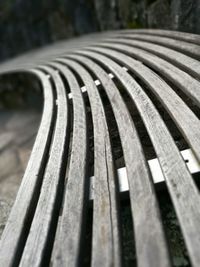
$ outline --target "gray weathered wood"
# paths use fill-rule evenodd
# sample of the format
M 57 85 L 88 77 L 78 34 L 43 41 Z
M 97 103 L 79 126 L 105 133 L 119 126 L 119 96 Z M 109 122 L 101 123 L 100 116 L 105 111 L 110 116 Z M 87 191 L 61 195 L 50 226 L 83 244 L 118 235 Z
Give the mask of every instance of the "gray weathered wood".
M 101 67 L 90 60 L 79 56 L 72 56 L 71 58 L 78 60 L 83 64 L 89 67 L 97 76 L 100 80 L 111 102 L 117 123 L 122 143 L 127 170 L 130 189 L 130 195 L 133 212 L 133 216 L 135 228 L 135 233 L 138 256 L 138 260 L 139 266 L 159 266 L 162 262 L 162 266 L 169 266 L 169 265 L 162 227 L 160 223 L 160 218 L 152 185 L 148 170 L 137 133 L 127 109 L 122 99 L 118 90 L 110 78 Z M 131 153 L 132 149 L 134 149 L 134 153 Z M 145 246 L 143 241 L 143 240 L 145 240 Z M 127 128 L 130 130 L 127 132 Z
M 187 73 L 181 70 L 167 61 L 160 58 L 159 57 L 141 49 L 132 47 L 126 45 L 118 44 L 113 44 L 107 43 L 109 44 L 98 44 L 101 46 L 111 47 L 120 51 L 124 51 L 125 53 L 130 55 L 139 60 L 140 60 L 150 67 L 154 69 L 160 73 L 175 84 L 177 86 L 187 95 L 194 100 L 197 105 L 200 106 L 200 82 Z
M 194 153 L 198 161 L 200 161 L 200 126 L 198 109 L 200 108 L 200 37 L 196 35 L 159 30 L 127 30 L 94 34 L 69 41 L 63 41 L 58 44 L 34 51 L 0 65 L 0 75 L 15 73 L 31 76 L 40 81 L 44 96 L 44 105 L 42 119 L 33 150 L 14 205 L 0 241 L 0 267 L 21 266 L 84 266 L 85 242 L 90 243 L 85 225 L 88 220 L 88 209 L 92 209 L 93 216 L 92 227 L 91 265 L 95 266 L 122 266 L 123 262 L 120 217 L 120 210 L 118 180 L 114 157 L 110 127 L 112 123 L 106 114 L 107 106 L 112 109 L 121 143 L 120 152 L 123 156 L 127 173 L 136 250 L 137 264 L 142 267 L 171 266 L 171 260 L 166 243 L 159 208 L 152 177 L 140 139 L 134 119 L 130 114 L 127 105 L 133 104 L 139 120 L 146 129 L 157 157 L 178 218 L 191 263 L 195 267 L 199 266 L 200 258 L 199 250 L 200 244 L 200 198 L 198 189 L 170 132 L 157 110 L 162 106 L 162 110 L 168 113 L 178 128 L 180 134 Z M 91 156 L 88 152 L 88 138 L 94 138 L 94 197 L 93 204 L 89 203 L 90 180 L 88 176 L 88 163 Z M 88 109 L 92 113 L 92 125 L 88 124 L 87 115 Z M 121 95 L 122 89 L 129 95 L 129 102 Z M 108 98 L 105 103 L 101 93 L 106 94 Z M 93 129 L 93 136 L 87 136 L 89 130 Z M 191 104 L 196 105 L 194 110 Z
M 80 87 L 69 69 L 58 63 L 48 63 L 53 67 L 63 74 L 67 81 L 73 97 L 73 125 L 72 148 L 68 173 L 66 183 L 64 200 L 57 239 L 57 244 L 55 252 L 55 256 L 52 260 L 55 266 L 78 266 L 80 263 L 81 246 L 84 241 L 85 233 L 85 226 L 84 228 L 89 190 L 89 181 L 87 175 L 87 124 L 85 107 Z
M 49 159 L 45 171 L 40 194 L 33 220 L 31 225 L 30 232 L 27 239 L 19 266 L 39 266 L 47 261 L 45 255 L 48 251 L 50 245 L 52 226 L 58 215 L 58 210 L 57 203 L 61 189 L 64 186 L 65 164 L 64 156 L 66 155 L 66 146 L 68 135 L 68 109 L 66 93 L 63 83 L 58 73 L 50 68 L 41 65 L 41 69 L 49 73 L 51 77 L 55 82 L 57 102 L 57 110 L 55 128 L 52 143 L 49 154 Z
M 116 173 L 113 164 L 113 159 L 108 129 L 102 102 L 99 94 L 91 76 L 81 65 L 69 60 L 61 60 L 74 69 L 81 78 L 87 88 L 87 91 L 90 102 L 94 127 L 94 174 L 96 178 L 95 181 L 94 193 L 93 226 L 92 255 L 92 266 L 121 266 L 121 253 L 120 236 L 119 221 L 118 194 L 119 190 L 117 184 Z
M 143 49 L 169 61 L 173 64 L 176 65 L 197 78 L 200 78 L 200 65 L 199 61 L 184 54 L 169 48 L 159 45 L 150 43 L 151 37 L 147 39 L 146 37 L 146 41 L 142 41 L 134 40 L 134 35 L 130 35 L 130 38 L 125 39 L 125 38 L 121 36 L 117 36 L 109 39 L 106 39 L 106 41 L 110 41 L 112 43 L 118 43 L 125 44 Z
M 134 39 L 137 40 L 141 40 L 145 41 L 147 40 L 153 43 L 160 44 L 167 47 L 173 48 L 173 49 L 184 53 L 199 60 L 200 58 L 200 51 L 199 46 L 198 44 L 194 44 L 179 40 L 171 39 L 171 38 L 155 36 L 151 35 L 151 38 L 148 37 L 148 36 L 140 34 L 134 34 Z M 124 34 L 125 37 L 128 37 L 129 35 Z
M 40 71 L 36 70 L 30 70 L 29 72 L 34 74 L 35 77 L 41 81 L 42 88 L 45 88 L 44 93 L 44 104 L 43 113 L 40 125 L 35 143 L 23 178 L 21 185 L 19 189 L 18 194 L 9 217 L 1 239 L 0 246 L 0 266 L 6 266 L 17 265 L 20 259 L 23 250 L 23 246 L 26 240 L 28 234 L 31 221 L 34 214 L 34 210 L 37 203 L 37 198 L 40 188 L 42 180 L 42 175 L 48 155 L 48 153 L 52 131 L 51 132 L 53 114 L 54 110 L 52 88 L 51 84 L 47 76 Z
M 181 223 L 181 226 L 186 243 L 187 246 L 190 253 L 191 260 L 194 266 L 198 266 L 200 261 L 200 256 L 197 248 L 200 246 L 200 234 L 198 230 L 200 222 L 200 212 L 199 208 L 200 202 L 200 198 L 198 190 L 194 183 L 178 150 L 174 142 L 165 125 L 151 101 L 146 94 L 134 79 L 116 63 L 110 59 L 98 53 L 95 53 L 91 51 L 78 51 L 75 53 L 80 53 L 93 58 L 109 69 L 122 83 L 128 92 L 138 109 L 146 127 L 158 157 L 170 194 L 176 210 L 177 215 Z
M 167 110 L 178 127 L 181 131 L 199 160 L 200 160 L 200 142 L 199 138 L 200 132 L 200 121 L 190 109 L 184 102 L 173 90 L 165 81 L 143 64 L 119 52 L 114 51 L 110 49 L 101 48 L 99 51 L 98 48 L 95 48 L 96 51 L 104 52 L 107 56 L 108 55 L 112 57 L 121 63 L 134 73 L 140 77 L 143 82 L 147 85 L 161 102 L 162 104 Z M 129 54 L 129 51 L 126 52 Z
M 183 32 L 173 31 L 166 30 L 152 29 L 137 29 L 133 30 L 125 30 L 121 31 L 122 36 L 124 34 L 131 33 L 136 34 L 160 36 L 167 37 L 174 39 L 185 41 L 190 43 L 199 44 L 200 44 L 200 36 L 196 34 L 187 33 Z

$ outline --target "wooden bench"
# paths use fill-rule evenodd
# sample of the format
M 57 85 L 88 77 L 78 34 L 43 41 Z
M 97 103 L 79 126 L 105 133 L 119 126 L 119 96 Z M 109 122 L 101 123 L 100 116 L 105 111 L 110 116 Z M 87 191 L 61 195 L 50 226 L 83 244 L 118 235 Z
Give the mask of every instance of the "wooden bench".
M 156 30 L 126 30 L 92 35 L 59 43 L 24 55 L 0 65 L 1 76 L 8 73 L 22 73 L 40 81 L 44 97 L 44 106 L 40 125 L 34 146 L 19 190 L 1 239 L 0 248 L 0 267 L 15 266 L 83 266 L 83 257 L 86 235 L 86 223 L 88 219 L 88 209 L 93 211 L 92 229 L 91 266 L 123 266 L 122 244 L 120 216 L 120 192 L 127 177 L 134 232 L 134 236 L 138 266 L 166 267 L 172 266 L 156 194 L 156 175 L 162 175 L 176 212 L 192 266 L 200 267 L 200 194 L 189 167 L 190 162 L 186 163 L 175 142 L 173 131 L 166 121 L 166 116 L 182 137 L 196 165 L 200 159 L 200 36 L 175 32 Z M 119 181 L 113 142 L 112 123 L 116 124 L 124 166 L 120 182 Z M 138 123 L 145 132 L 157 161 L 158 169 L 152 167 L 144 148 L 144 136 L 140 133 Z M 112 114 L 108 117 L 107 106 Z M 94 174 L 91 168 L 94 163 Z M 91 186 L 91 175 L 93 182 Z

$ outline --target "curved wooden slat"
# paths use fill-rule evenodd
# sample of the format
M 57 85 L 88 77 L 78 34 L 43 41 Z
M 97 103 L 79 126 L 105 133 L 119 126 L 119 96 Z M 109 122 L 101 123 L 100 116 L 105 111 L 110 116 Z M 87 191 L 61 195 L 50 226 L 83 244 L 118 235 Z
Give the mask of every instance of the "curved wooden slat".
M 67 68 L 61 64 L 55 63 L 45 63 L 60 71 L 67 80 L 73 96 L 73 112 L 74 116 L 72 146 L 71 156 L 67 180 L 65 190 L 65 194 L 59 230 L 57 238 L 57 245 L 54 258 L 52 259 L 54 266 L 77 266 L 81 264 L 80 257 L 85 234 L 84 228 L 89 190 L 89 181 L 87 175 L 87 129 L 86 112 L 83 97 L 76 79 L 72 75 L 68 68 Z
M 188 143 L 189 143 L 197 158 L 200 160 L 200 138 L 199 140 L 200 132 L 200 121 L 177 94 L 173 90 L 168 84 L 152 71 L 147 67 L 141 63 L 127 56 L 122 53 L 107 48 L 103 48 L 99 49 L 96 47 L 91 49 L 95 50 L 93 51 L 101 52 L 112 57 L 128 68 L 130 70 L 141 78 L 143 82 L 147 85 L 161 102 L 162 104 L 167 110 L 178 127 L 181 131 Z M 184 116 L 181 115 L 184 113 Z
M 57 112 L 55 128 L 49 155 L 49 159 L 45 171 L 43 181 L 37 206 L 31 226 L 30 231 L 25 246 L 20 263 L 20 266 L 40 266 L 45 263 L 46 260 L 45 256 L 51 248 L 49 243 L 52 237 L 50 232 L 54 223 L 55 223 L 59 212 L 59 208 L 56 202 L 58 201 L 59 195 L 64 184 L 65 167 L 64 160 L 65 153 L 68 136 L 68 107 L 65 89 L 61 79 L 57 72 L 45 66 L 41 66 L 40 68 L 49 73 L 54 81 L 57 95 Z
M 200 62 L 184 54 L 163 46 L 151 43 L 146 40 L 147 41 L 140 41 L 132 39 L 130 39 L 122 38 L 118 36 L 114 37 L 113 35 L 113 38 L 103 40 L 105 41 L 109 41 L 112 43 L 119 43 L 132 46 L 133 47 L 139 48 L 143 49 L 169 61 L 173 64 L 183 69 L 197 78 L 200 78 Z M 131 36 L 129 37 L 133 36 L 134 39 L 134 35 L 129 35 Z M 149 41 L 151 38 L 150 36 Z
M 81 65 L 69 60 L 61 60 L 58 62 L 62 62 L 70 66 L 81 78 L 87 88 L 87 91 L 91 106 L 91 109 L 94 127 L 94 160 L 95 178 L 93 212 L 93 229 L 92 252 L 92 266 L 121 266 L 121 253 L 120 240 L 119 221 L 118 216 L 119 210 L 117 202 L 118 190 L 117 190 L 115 173 L 108 129 L 107 128 L 106 119 L 102 103 L 96 87 L 91 76 Z
M 148 41 L 154 43 L 162 45 L 168 47 L 186 54 L 199 60 L 200 58 L 200 49 L 198 44 L 194 44 L 183 41 L 172 39 L 171 38 L 155 36 L 151 35 L 150 37 L 145 35 L 139 34 L 135 34 L 130 38 L 134 38 L 136 40 Z M 128 38 L 129 34 L 125 34 L 122 36 Z
M 20 259 L 24 244 L 26 240 L 31 222 L 37 202 L 38 195 L 43 178 L 42 176 L 46 162 L 47 161 L 52 131 L 54 106 L 53 103 L 53 99 L 52 86 L 47 76 L 40 71 L 37 70 L 23 71 L 34 74 L 40 81 L 43 89 L 44 101 L 43 114 L 38 132 L 27 167 L 18 192 L 17 196 L 1 238 L 0 247 L 0 266 L 10 266 L 17 265 Z
M 160 73 L 175 84 L 176 85 L 187 95 L 200 107 L 200 82 L 192 77 L 190 75 L 183 71 L 179 69 L 170 63 L 156 56 L 151 54 L 148 52 L 141 49 L 128 46 L 127 45 L 117 44 L 112 43 L 112 46 L 110 43 L 106 44 L 100 44 L 97 46 L 104 46 L 124 52 L 126 54 L 128 54 L 137 59 L 140 60 L 150 67 L 154 69 Z
M 138 266 L 170 266 L 170 262 L 152 179 L 134 122 L 115 82 L 110 78 L 115 76 L 136 106 L 147 130 L 157 155 L 174 205 L 193 266 L 198 267 L 200 260 L 198 250 L 200 243 L 200 234 L 198 229 L 200 224 L 200 201 L 199 192 L 169 132 L 152 102 L 145 91 L 150 90 L 169 114 L 200 161 L 200 121 L 184 101 L 184 94 L 188 95 L 200 108 L 200 45 L 200 37 L 195 35 L 159 30 L 128 30 L 95 34 L 65 42 L 26 54 L 0 66 L 0 74 L 10 71 L 32 74 L 40 80 L 45 98 L 42 119 L 34 147 L 17 198 L 2 236 L 0 247 L 0 266 L 6 267 L 15 266 L 48 266 L 50 262 L 54 266 L 78 266 L 83 265 L 82 251 L 84 253 L 85 224 L 87 213 L 89 182 L 87 171 L 87 130 L 88 126 L 84 100 L 78 83 L 79 79 L 84 83 L 89 97 L 94 125 L 95 187 L 93 226 L 92 266 L 122 266 L 118 199 L 119 193 L 110 137 L 108 128 L 110 121 L 106 119 L 103 101 L 95 83 L 100 83 L 109 100 L 109 104 L 113 111 L 120 136 L 129 183 L 132 214 L 134 226 Z M 69 111 L 65 82 L 71 90 L 73 114 L 72 151 L 71 158 L 67 157 L 70 130 Z M 125 67 L 140 79 L 145 86 L 145 90 L 121 67 Z M 173 83 L 184 93 L 182 99 L 173 89 Z M 67 177 L 64 176 L 68 161 Z M 161 77 L 170 81 L 170 86 Z M 98 79 L 94 83 L 93 76 Z
M 131 33 L 150 35 L 160 36 L 167 37 L 174 39 L 185 41 L 191 43 L 200 44 L 200 37 L 198 34 L 194 34 L 182 32 L 165 30 L 153 29 L 136 29 L 132 30 L 125 30 L 121 31 L 122 36 L 125 32 L 125 34 L 129 33 L 133 34 Z
M 72 55 L 70 58 L 74 59 L 80 62 L 90 69 L 100 80 L 111 102 L 117 123 L 122 143 L 130 187 L 130 195 L 133 212 L 133 216 L 135 229 L 135 234 L 137 249 L 137 253 L 139 266 L 159 266 L 162 262 L 162 266 L 170 266 L 169 259 L 167 251 L 162 228 L 154 191 L 151 183 L 151 179 L 149 175 L 149 171 L 146 164 L 138 136 L 135 128 L 127 109 L 117 88 L 110 78 L 103 69 L 92 61 L 85 57 L 77 56 Z M 77 66 L 76 69 L 80 71 Z M 75 63 L 73 63 L 74 67 L 75 67 Z M 132 153 L 133 149 L 135 153 Z M 99 266 L 98 264 L 93 266 Z
M 98 53 L 92 52 L 92 48 L 91 51 L 77 51 L 76 53 L 85 55 L 94 59 L 99 62 L 111 71 L 122 83 L 137 107 L 143 120 L 155 149 L 171 196 L 178 217 L 180 222 L 183 233 L 190 255 L 191 260 L 194 266 L 198 266 L 200 261 L 200 256 L 198 250 L 200 243 L 200 234 L 199 230 L 200 218 L 200 198 L 198 190 L 194 183 L 190 174 L 177 148 L 164 123 L 148 97 L 142 89 L 134 79 L 114 61 Z
M 44 62 L 46 60 L 50 61 L 52 59 L 63 54 L 69 53 L 74 50 L 80 49 L 98 40 L 100 41 L 101 40 L 110 34 L 109 32 L 105 32 L 103 33 L 94 33 L 70 39 L 66 41 L 67 40 L 57 42 L 56 45 L 48 45 L 44 47 L 30 51 L 0 64 L 0 73 L 5 73 L 14 69 L 14 70 L 17 68 L 19 72 L 21 68 L 22 72 L 24 69 L 37 68 L 38 64 L 40 64 L 40 62 Z

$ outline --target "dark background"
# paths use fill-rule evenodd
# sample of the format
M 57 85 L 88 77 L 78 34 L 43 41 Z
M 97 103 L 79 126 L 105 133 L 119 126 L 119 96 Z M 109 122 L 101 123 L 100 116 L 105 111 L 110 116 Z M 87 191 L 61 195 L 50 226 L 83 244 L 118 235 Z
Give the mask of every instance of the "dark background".
M 156 28 L 171 29 L 195 33 L 200 33 L 200 0 L 0 0 L 0 60 L 4 60 L 29 49 L 41 46 L 62 39 L 97 31 L 112 29 L 131 28 Z

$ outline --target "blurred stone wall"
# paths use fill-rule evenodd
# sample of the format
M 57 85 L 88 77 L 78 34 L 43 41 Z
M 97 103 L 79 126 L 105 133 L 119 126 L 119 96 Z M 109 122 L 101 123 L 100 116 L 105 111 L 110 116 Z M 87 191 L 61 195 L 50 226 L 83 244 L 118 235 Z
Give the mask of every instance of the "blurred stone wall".
M 200 0 L 0 0 L 0 60 L 4 60 L 29 49 L 41 46 L 62 39 L 91 32 L 111 29 L 130 28 L 155 28 L 172 29 L 195 33 L 200 33 Z

